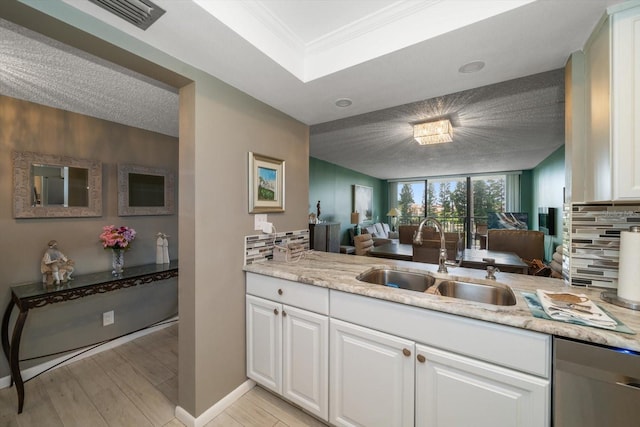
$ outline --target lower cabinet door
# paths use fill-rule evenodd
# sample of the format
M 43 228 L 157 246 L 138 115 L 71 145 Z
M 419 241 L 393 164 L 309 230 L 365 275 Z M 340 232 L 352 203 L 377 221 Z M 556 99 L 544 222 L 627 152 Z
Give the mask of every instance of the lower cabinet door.
M 329 326 L 328 317 L 285 305 L 282 312 L 283 328 L 283 383 L 282 390 L 283 396 L 313 414 L 324 420 L 328 420 L 328 348 Z
M 416 427 L 519 427 L 526 426 L 547 427 L 550 422 L 550 381 L 462 356 L 453 353 L 417 344 L 416 349 Z
M 246 320 L 247 376 L 263 386 L 281 395 L 282 391 L 281 371 L 282 367 L 282 324 L 281 318 L 282 304 L 252 296 L 246 295 Z
M 414 425 L 414 376 L 415 370 L 414 355 L 415 343 L 411 341 L 341 321 L 330 319 L 330 422 L 337 426 L 386 427 L 408 427 Z

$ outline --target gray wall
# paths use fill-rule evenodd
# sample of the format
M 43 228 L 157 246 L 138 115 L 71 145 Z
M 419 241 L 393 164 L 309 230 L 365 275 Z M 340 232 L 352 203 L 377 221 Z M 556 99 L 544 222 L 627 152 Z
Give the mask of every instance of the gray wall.
M 178 215 L 146 217 L 117 217 L 117 163 L 124 162 L 157 167 L 165 167 L 177 171 L 178 142 L 175 138 L 3 96 L 0 96 L 0 213 L 0 269 L 3 273 L 3 279 L 0 283 L 0 307 L 4 308 L 10 296 L 9 285 L 41 280 L 40 261 L 50 239 L 57 240 L 62 251 L 76 262 L 76 275 L 110 269 L 111 253 L 103 249 L 98 238 L 104 225 L 125 225 L 133 227 L 138 233 L 130 251 L 125 254 L 125 266 L 155 263 L 156 232 L 162 231 L 172 236 L 178 235 Z M 35 310 L 29 315 L 23 336 L 22 357 L 29 357 L 77 347 L 130 332 L 177 313 L 177 284 L 175 280 L 153 286 L 148 285 L 49 306 Z M 101 160 L 103 169 L 103 216 L 95 218 L 66 218 L 14 219 L 12 212 L 12 173 L 11 154 L 14 150 L 75 157 L 83 159 Z M 102 312 L 115 310 L 115 325 L 102 327 Z M 178 258 L 178 238 L 170 242 L 170 258 Z M 2 358 L 0 375 L 9 375 L 6 361 Z M 22 366 L 43 362 L 39 360 Z
M 243 236 L 253 233 L 253 215 L 248 214 L 248 150 L 286 160 L 286 213 L 268 215 L 278 230 L 294 230 L 307 228 L 308 182 L 308 127 L 216 79 L 99 22 L 82 14 L 60 1 L 25 1 L 63 21 L 97 37 L 79 32 L 12 0 L 7 0 L 11 5 L 0 12 L 0 16 L 112 61 L 180 88 L 179 189 L 179 257 L 180 261 L 179 298 L 180 323 L 179 332 L 179 405 L 196 417 L 246 380 L 245 365 L 245 333 L 243 253 Z

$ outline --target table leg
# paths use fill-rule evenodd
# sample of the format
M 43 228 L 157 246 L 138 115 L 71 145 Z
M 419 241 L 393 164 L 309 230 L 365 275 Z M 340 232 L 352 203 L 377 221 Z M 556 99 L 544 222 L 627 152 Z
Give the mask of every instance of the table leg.
M 14 327 L 10 349 L 10 365 L 12 378 L 15 382 L 18 396 L 18 414 L 22 413 L 24 402 L 24 383 L 21 375 L 19 363 L 19 351 L 21 336 L 28 312 L 28 310 L 20 311 Z
M 8 363 L 10 363 L 10 348 L 8 334 L 9 336 L 9 323 L 12 311 L 15 304 L 13 298 L 11 298 L 6 308 L 3 316 L 2 325 L 1 337 L 2 341 L 2 346 L 4 354 Z M 13 384 L 13 380 L 11 377 L 11 385 Z

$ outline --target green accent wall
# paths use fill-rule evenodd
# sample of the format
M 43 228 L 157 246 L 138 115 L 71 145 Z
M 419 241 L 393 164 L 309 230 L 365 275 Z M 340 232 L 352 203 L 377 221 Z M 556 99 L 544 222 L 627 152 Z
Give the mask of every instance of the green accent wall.
M 537 208 L 534 208 L 533 203 L 533 170 L 524 170 L 520 176 L 520 211 L 528 213 L 529 217 L 528 223 L 529 229 L 535 229 L 533 219 L 533 211 L 535 210 L 537 216 Z
M 388 211 L 388 186 L 387 181 L 372 177 L 313 157 L 309 157 L 309 213 L 315 213 L 317 202 L 321 201 L 321 220 L 329 222 L 339 222 L 341 226 L 341 245 L 349 245 L 349 236 L 348 229 L 353 227 L 350 223 L 350 215 L 353 210 L 353 185 L 357 184 L 373 188 L 373 222 L 388 222 L 389 218 L 385 215 Z
M 530 171 L 531 177 L 531 201 L 530 218 L 532 218 L 531 224 L 533 229 L 538 229 L 538 207 L 551 207 L 556 208 L 556 226 L 555 235 L 549 236 L 545 236 L 545 257 L 548 262 L 551 259 L 553 252 L 558 245 L 562 244 L 562 213 L 564 201 L 565 173 L 565 147 L 563 145 L 544 160 L 535 168 Z

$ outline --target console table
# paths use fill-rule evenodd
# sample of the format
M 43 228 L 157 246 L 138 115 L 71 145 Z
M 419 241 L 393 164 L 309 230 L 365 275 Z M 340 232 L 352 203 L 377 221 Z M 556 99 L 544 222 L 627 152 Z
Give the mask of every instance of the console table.
M 24 382 L 21 375 L 19 353 L 21 336 L 26 319 L 30 309 L 42 307 L 47 305 L 76 299 L 167 279 L 178 276 L 178 261 L 173 261 L 169 264 L 151 264 L 126 268 L 121 276 L 116 277 L 109 271 L 76 276 L 71 281 L 47 288 L 42 282 L 27 283 L 11 287 L 11 298 L 4 313 L 2 324 L 2 345 L 4 354 L 9 364 L 11 373 L 11 381 L 15 383 L 18 396 L 18 413 L 22 413 L 24 402 Z M 12 332 L 11 342 L 9 342 L 9 323 L 14 306 L 18 307 L 19 313 Z

